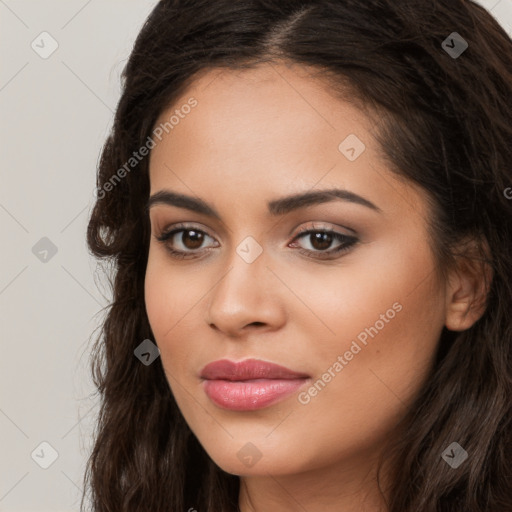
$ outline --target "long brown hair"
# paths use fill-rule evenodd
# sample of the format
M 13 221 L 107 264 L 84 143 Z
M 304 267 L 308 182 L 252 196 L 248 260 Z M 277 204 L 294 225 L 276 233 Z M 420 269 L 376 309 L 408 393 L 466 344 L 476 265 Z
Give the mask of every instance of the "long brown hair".
M 234 512 L 238 510 L 239 477 L 224 472 L 212 461 L 188 427 L 172 395 L 159 358 L 147 367 L 134 356 L 134 350 L 144 339 L 153 339 L 144 304 L 144 282 L 150 235 L 149 220 L 144 208 L 149 192 L 148 157 L 126 164 L 137 150 L 146 144 L 157 119 L 200 73 L 216 68 L 241 69 L 282 59 L 320 69 L 336 91 L 374 117 L 382 153 L 394 173 L 417 184 L 427 191 L 435 212 L 429 227 L 440 272 L 444 273 L 455 260 L 454 244 L 470 235 L 488 246 L 475 260 L 489 264 L 493 274 L 484 315 L 464 333 L 443 330 L 433 371 L 401 424 L 404 434 L 391 451 L 398 464 L 389 504 L 389 512 L 510 512 L 512 508 L 512 163 L 512 41 L 496 21 L 482 6 L 467 0 L 164 0 L 157 4 L 141 30 L 122 75 L 122 91 L 111 132 L 103 148 L 97 176 L 98 196 L 88 224 L 87 241 L 92 254 L 113 264 L 113 300 L 92 352 L 92 375 L 102 402 L 92 450 L 87 466 L 82 507 L 87 493 L 95 512 L 169 511 Z M 468 460 L 455 470 L 443 461 L 440 454 L 454 440 L 470 454 Z M 453 54 L 453 32 L 459 33 L 469 46 L 459 55 Z

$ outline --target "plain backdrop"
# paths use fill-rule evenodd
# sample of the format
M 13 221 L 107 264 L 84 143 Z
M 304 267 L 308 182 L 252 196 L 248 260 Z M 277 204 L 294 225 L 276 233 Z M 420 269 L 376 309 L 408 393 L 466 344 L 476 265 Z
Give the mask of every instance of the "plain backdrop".
M 96 274 L 96 261 L 87 253 L 85 231 L 94 199 L 95 174 L 100 150 L 112 124 L 113 113 L 120 94 L 120 76 L 137 34 L 157 0 L 0 0 L 0 157 L 0 230 L 1 242 L 0 289 L 1 354 L 0 359 L 0 512 L 78 511 L 85 463 L 92 444 L 92 433 L 98 406 L 89 372 L 90 339 L 103 318 L 102 308 L 108 304 L 110 296 L 107 286 Z M 479 0 L 492 13 L 512 37 L 512 0 Z

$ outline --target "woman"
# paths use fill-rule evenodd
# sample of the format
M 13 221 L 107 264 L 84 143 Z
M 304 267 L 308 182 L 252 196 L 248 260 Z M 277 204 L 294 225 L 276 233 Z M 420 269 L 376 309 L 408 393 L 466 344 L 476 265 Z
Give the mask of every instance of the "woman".
M 88 226 L 88 244 L 94 255 L 114 262 L 114 297 L 94 354 L 93 371 L 103 404 L 86 476 L 94 511 L 306 511 L 429 512 L 503 512 L 512 510 L 512 326 L 510 316 L 512 304 L 512 202 L 507 191 L 512 184 L 512 41 L 489 13 L 472 1 L 424 0 L 283 0 L 277 1 L 171 0 L 158 2 L 139 35 L 123 74 L 123 91 L 99 167 L 97 200 Z

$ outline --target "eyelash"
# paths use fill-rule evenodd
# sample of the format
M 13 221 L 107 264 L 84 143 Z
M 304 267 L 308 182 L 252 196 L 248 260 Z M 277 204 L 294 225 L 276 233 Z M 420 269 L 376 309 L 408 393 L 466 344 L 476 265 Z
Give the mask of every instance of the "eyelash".
M 335 241 L 344 242 L 338 248 L 325 251 L 313 251 L 301 248 L 297 249 L 299 253 L 318 259 L 332 259 L 332 256 L 344 253 L 359 241 L 356 237 L 345 235 L 329 229 L 318 229 L 313 226 L 313 228 L 301 228 L 292 242 L 307 235 L 315 233 L 329 234 L 333 235 Z M 193 226 L 189 226 L 184 224 L 178 224 L 171 230 L 162 233 L 155 238 L 163 244 L 165 248 L 173 258 L 180 259 L 188 259 L 195 258 L 200 249 L 195 252 L 181 251 L 174 249 L 167 243 L 175 234 L 190 231 L 198 232 L 213 238 L 207 232 L 198 229 Z M 315 253 L 315 257 L 310 255 Z

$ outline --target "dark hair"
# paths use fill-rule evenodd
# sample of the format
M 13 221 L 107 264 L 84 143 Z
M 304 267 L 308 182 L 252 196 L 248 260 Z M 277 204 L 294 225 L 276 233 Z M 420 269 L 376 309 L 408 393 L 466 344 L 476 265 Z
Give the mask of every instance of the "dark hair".
M 93 350 L 92 375 L 101 397 L 101 408 L 84 482 L 89 491 L 95 512 L 185 511 L 192 507 L 201 512 L 238 511 L 239 476 L 225 473 L 212 461 L 189 428 L 172 395 L 159 358 L 149 366 L 142 365 L 132 352 L 146 338 L 153 339 L 144 304 L 144 282 L 150 235 L 149 218 L 144 208 L 149 192 L 148 161 L 146 157 L 114 183 L 112 177 L 148 139 L 160 114 L 202 73 L 216 68 L 241 69 L 279 60 L 305 65 L 321 72 L 336 93 L 372 117 L 383 157 L 397 176 L 420 185 L 427 192 L 434 213 L 429 225 L 433 248 L 441 275 L 462 256 L 471 264 L 487 265 L 493 270 L 484 314 L 472 327 L 460 333 L 443 329 L 433 370 L 400 426 L 404 433 L 389 454 L 397 460 L 389 504 L 389 512 L 510 512 L 512 508 L 512 202 L 505 191 L 512 186 L 512 41 L 486 9 L 468 0 L 162 0 L 156 5 L 141 30 L 122 75 L 123 88 L 111 133 L 103 148 L 97 176 L 98 196 L 88 224 L 87 242 L 94 256 L 107 259 L 114 267 L 113 300 Z M 469 459 L 455 471 L 441 459 L 441 452 L 455 440 L 469 453 Z M 443 41 L 457 31 L 469 45 L 460 56 L 450 54 Z M 469 236 L 478 242 L 476 256 L 455 247 Z

